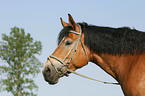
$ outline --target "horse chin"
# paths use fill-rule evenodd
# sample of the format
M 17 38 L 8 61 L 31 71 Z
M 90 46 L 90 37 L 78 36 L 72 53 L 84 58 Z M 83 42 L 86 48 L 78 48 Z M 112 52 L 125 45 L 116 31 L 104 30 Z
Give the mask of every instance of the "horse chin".
M 49 83 L 47 84 L 53 85 L 57 84 L 59 80 L 59 78 L 57 76 L 52 78 L 48 77 L 45 77 L 45 81 Z
M 59 79 L 56 81 L 47 82 L 50 84 L 48 85 L 54 85 L 58 83 Z

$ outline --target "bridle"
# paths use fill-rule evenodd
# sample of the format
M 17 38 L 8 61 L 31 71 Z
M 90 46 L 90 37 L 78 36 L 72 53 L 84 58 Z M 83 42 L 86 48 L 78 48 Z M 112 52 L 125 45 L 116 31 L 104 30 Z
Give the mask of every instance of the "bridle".
M 121 84 L 117 83 L 106 82 L 98 80 L 85 76 L 74 71 L 68 69 L 68 65 L 69 66 L 72 59 L 74 55 L 77 50 L 77 48 L 80 41 L 81 43 L 81 44 L 87 59 L 87 64 L 89 61 L 89 57 L 88 59 L 87 51 L 86 51 L 84 43 L 83 43 L 81 38 L 82 36 L 82 30 L 80 25 L 77 25 L 80 27 L 80 31 L 79 32 L 71 31 L 68 33 L 73 33 L 77 35 L 79 35 L 79 36 L 74 45 L 69 51 L 63 60 L 62 60 L 59 58 L 53 55 L 48 56 L 48 60 L 50 60 L 51 65 L 52 65 L 58 74 L 59 78 L 60 77 L 64 76 L 67 72 L 70 72 L 82 77 L 95 81 L 100 82 L 106 84 L 110 84 L 119 85 Z M 57 69 L 53 63 L 51 59 L 52 58 L 56 60 L 62 64 L 63 65 L 60 69 L 60 70 Z M 72 51 L 72 54 L 70 58 L 67 63 L 64 62 L 67 58 Z M 64 73 L 63 70 L 62 71 L 63 67 L 67 67 L 65 68 L 67 69 Z M 62 40 L 63 42 L 63 39 Z
M 71 31 L 68 33 L 73 33 L 77 35 L 79 35 L 79 36 L 76 41 L 72 48 L 71 48 L 63 60 L 62 60 L 59 58 L 53 55 L 48 56 L 48 61 L 49 59 L 52 66 L 53 66 L 57 73 L 58 73 L 59 77 L 61 77 L 67 72 L 71 70 L 68 69 L 68 65 L 69 66 L 72 59 L 74 55 L 77 50 L 79 42 L 81 42 L 81 44 L 87 59 L 87 64 L 89 61 L 89 60 L 86 49 L 85 50 L 85 46 L 81 38 L 82 36 L 82 30 L 80 25 L 77 25 L 80 27 L 80 31 L 79 32 Z M 56 60 L 63 65 L 60 70 L 57 69 L 53 63 L 51 59 L 52 58 Z M 67 63 L 64 62 L 70 54 L 72 52 L 71 56 Z M 63 73 L 62 68 L 65 67 L 67 68 L 66 72 L 64 72 Z

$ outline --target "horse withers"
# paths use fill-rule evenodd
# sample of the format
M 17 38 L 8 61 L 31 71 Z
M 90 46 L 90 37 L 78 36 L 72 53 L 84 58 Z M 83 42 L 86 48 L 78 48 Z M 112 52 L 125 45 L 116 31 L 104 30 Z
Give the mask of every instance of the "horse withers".
M 44 80 L 50 84 L 56 84 L 58 81 L 60 77 L 66 76 L 70 73 L 69 70 L 73 70 L 73 71 L 86 65 L 89 61 L 94 63 L 99 66 L 114 78 L 116 79 L 121 86 L 123 91 L 126 96 L 145 96 L 145 33 L 137 30 L 135 29 L 131 29 L 127 27 L 114 28 L 108 27 L 102 27 L 91 25 L 86 24 L 88 23 L 76 23 L 73 19 L 71 15 L 69 13 L 69 24 L 65 23 L 61 18 L 61 22 L 64 28 L 61 31 L 58 38 L 58 46 L 52 55 L 48 56 L 48 59 L 43 69 Z

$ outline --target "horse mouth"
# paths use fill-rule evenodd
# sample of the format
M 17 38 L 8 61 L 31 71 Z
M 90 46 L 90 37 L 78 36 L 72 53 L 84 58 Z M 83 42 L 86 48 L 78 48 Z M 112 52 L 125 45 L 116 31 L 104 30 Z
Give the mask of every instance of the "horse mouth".
M 64 76 L 68 77 L 71 72 L 67 71 L 67 72 L 60 76 L 59 74 L 55 73 L 55 75 L 51 75 L 46 73 L 47 72 L 42 72 L 44 77 L 44 79 L 47 83 L 48 81 L 48 84 L 53 85 L 57 84 L 59 80 L 59 78 L 63 77 Z
M 59 76 L 58 78 L 57 74 L 54 76 L 48 76 L 47 74 L 43 73 L 44 79 L 44 80 L 50 84 L 51 85 L 57 84 L 59 80 Z
M 55 81 L 49 81 L 48 83 L 49 85 L 53 85 L 57 84 L 59 80 Z

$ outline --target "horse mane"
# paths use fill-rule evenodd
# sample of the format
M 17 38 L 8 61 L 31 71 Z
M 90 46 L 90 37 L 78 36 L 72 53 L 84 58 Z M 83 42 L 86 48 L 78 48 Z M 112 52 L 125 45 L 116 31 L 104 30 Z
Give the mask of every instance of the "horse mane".
M 114 55 L 120 54 L 118 55 L 125 54 L 132 54 L 132 55 L 136 52 L 138 53 L 136 54 L 144 53 L 145 51 L 145 33 L 137 30 L 136 29 L 132 29 L 128 27 L 110 28 L 112 27 L 104 27 L 92 25 L 88 25 L 87 23 L 78 23 L 81 27 L 85 37 L 84 40 L 84 44 L 91 50 L 99 54 L 102 53 L 106 53 Z M 58 40 L 58 44 L 59 44 L 63 37 L 68 36 L 69 30 L 72 30 L 71 26 L 69 26 L 64 28 L 63 28 L 59 34 Z

